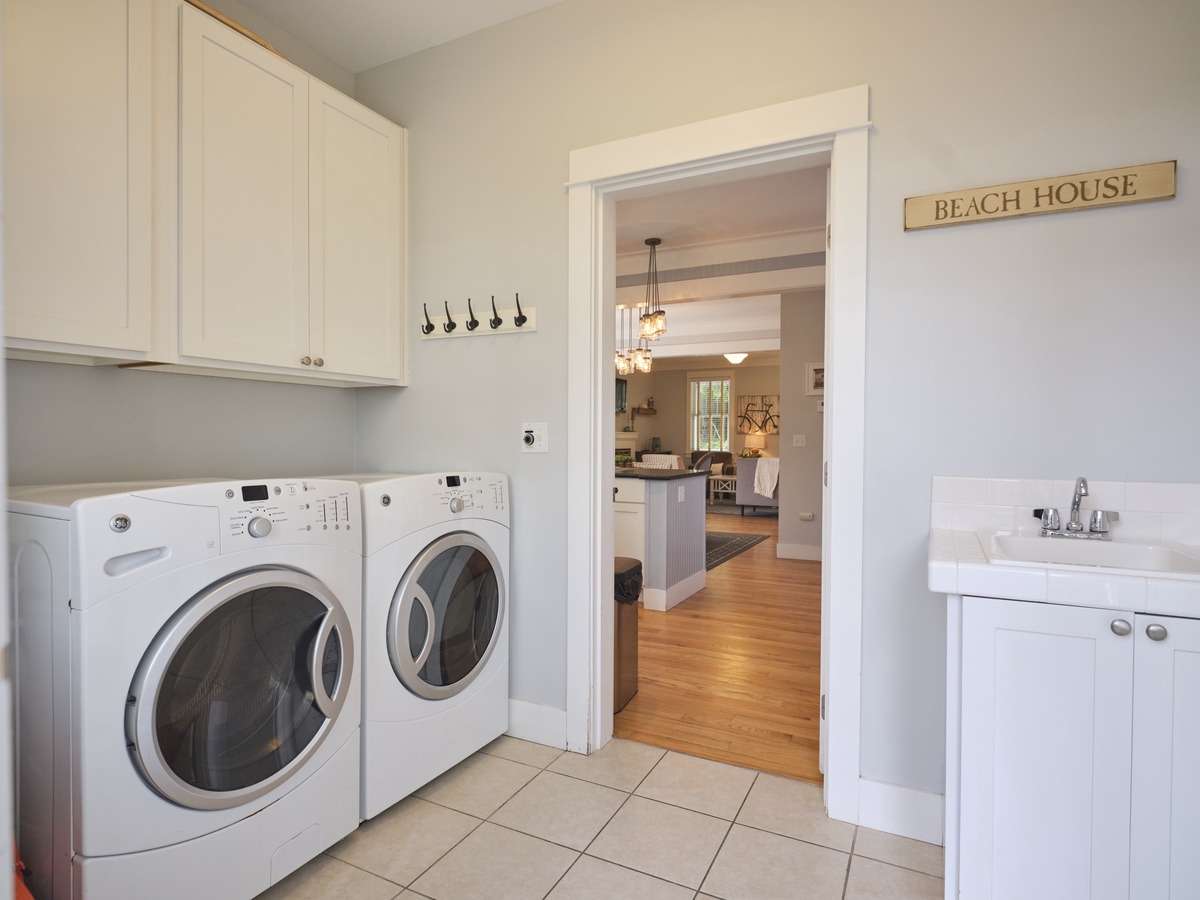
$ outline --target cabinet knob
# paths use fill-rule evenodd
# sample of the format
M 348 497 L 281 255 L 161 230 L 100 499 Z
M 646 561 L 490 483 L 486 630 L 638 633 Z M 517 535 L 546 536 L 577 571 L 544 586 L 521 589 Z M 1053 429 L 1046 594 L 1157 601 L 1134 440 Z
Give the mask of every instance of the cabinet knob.
M 1167 630 L 1163 625 L 1155 623 L 1147 626 L 1146 631 L 1147 636 L 1152 640 L 1157 641 L 1165 640 L 1168 634 Z
M 1132 630 L 1132 627 L 1129 622 L 1123 619 L 1117 619 L 1112 621 L 1110 626 L 1113 633 L 1119 636 L 1125 636 L 1130 634 Z
M 307 366 L 311 365 L 312 361 L 309 356 L 305 356 L 300 359 L 302 365 Z
M 320 367 L 324 366 L 324 362 L 323 358 L 317 357 L 313 362 L 315 366 Z

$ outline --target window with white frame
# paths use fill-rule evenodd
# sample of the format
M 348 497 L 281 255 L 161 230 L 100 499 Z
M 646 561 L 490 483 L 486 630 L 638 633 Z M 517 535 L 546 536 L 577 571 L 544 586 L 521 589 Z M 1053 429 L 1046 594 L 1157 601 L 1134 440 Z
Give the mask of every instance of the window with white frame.
M 731 379 L 728 375 L 712 374 L 689 375 L 689 409 L 690 425 L 689 450 L 729 451 L 730 447 L 731 401 Z

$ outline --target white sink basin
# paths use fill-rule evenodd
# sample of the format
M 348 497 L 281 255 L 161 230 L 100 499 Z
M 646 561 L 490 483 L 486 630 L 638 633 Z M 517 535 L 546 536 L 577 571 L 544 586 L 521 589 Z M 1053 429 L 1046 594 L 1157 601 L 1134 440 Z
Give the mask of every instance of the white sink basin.
M 1065 538 L 1046 538 L 1041 536 L 1000 532 L 981 532 L 979 538 L 989 562 L 1012 565 L 1054 565 L 1099 567 L 1111 569 L 1180 574 L 1200 574 L 1200 557 L 1165 544 Z

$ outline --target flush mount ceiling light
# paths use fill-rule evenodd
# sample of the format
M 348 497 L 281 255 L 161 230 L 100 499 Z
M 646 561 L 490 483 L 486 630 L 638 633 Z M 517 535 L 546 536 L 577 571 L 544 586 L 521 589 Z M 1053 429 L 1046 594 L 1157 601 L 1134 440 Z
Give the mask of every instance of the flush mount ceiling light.
M 723 355 L 731 364 L 737 365 L 747 358 L 748 354 L 746 353 L 727 353 Z
M 662 242 L 659 237 L 645 239 L 645 244 L 650 247 L 648 272 L 646 283 L 646 296 L 643 313 L 640 317 L 640 326 L 639 337 L 643 340 L 656 340 L 666 333 L 666 316 L 660 305 L 656 252 L 656 248 Z

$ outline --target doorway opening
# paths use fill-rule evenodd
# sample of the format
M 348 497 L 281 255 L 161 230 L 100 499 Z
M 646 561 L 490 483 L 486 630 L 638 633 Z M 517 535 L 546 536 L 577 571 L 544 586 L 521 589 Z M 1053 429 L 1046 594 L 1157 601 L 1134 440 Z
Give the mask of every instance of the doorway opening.
M 831 172 L 829 215 L 832 238 L 828 249 L 825 374 L 828 405 L 825 426 L 822 647 L 826 808 L 832 817 L 856 823 L 859 809 L 859 741 L 862 579 L 863 414 L 865 407 L 865 342 L 868 88 L 861 86 L 571 152 L 569 206 L 567 578 L 567 748 L 587 753 L 611 740 L 613 651 L 611 466 L 600 465 L 612 456 L 614 385 L 612 375 L 615 200 L 686 178 L 735 179 L 755 167 L 784 164 L 814 154 L 829 153 Z

